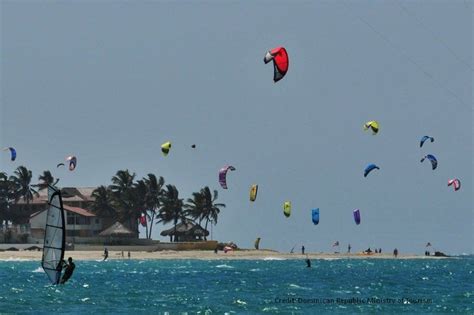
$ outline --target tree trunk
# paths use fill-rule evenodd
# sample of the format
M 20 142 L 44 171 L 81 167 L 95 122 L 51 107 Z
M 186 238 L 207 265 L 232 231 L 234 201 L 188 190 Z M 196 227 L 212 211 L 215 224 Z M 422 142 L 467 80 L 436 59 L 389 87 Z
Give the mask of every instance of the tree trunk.
M 176 218 L 174 221 L 174 242 L 176 242 L 176 228 L 178 220 Z
M 145 214 L 146 226 L 145 224 L 146 230 L 146 239 L 148 239 L 148 222 L 146 212 L 145 210 Z M 141 222 L 140 223 L 141 225 Z
M 209 218 L 207 218 L 206 221 L 205 229 L 207 232 L 208 221 L 209 223 Z M 207 241 L 207 237 L 208 236 L 204 235 L 204 240 Z
M 153 224 L 155 217 L 155 212 L 152 213 L 152 218 L 150 224 L 149 234 L 148 238 L 151 239 Z

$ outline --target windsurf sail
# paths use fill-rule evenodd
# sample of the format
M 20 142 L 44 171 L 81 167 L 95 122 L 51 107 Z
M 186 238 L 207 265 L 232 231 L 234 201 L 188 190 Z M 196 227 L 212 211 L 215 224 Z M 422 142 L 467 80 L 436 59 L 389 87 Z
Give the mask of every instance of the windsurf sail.
M 254 245 L 255 249 L 257 250 L 259 249 L 259 245 L 261 238 L 259 237 L 255 240 Z
M 65 228 L 65 215 L 60 191 L 51 186 L 48 186 L 48 203 L 49 207 L 47 211 L 42 261 L 41 265 L 50 280 L 53 284 L 58 284 L 61 276 L 62 264 L 64 258 L 66 229 Z

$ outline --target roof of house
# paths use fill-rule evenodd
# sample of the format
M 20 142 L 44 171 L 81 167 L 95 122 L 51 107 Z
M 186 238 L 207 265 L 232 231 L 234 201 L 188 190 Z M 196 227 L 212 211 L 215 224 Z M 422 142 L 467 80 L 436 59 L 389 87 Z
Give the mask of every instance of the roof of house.
M 93 201 L 92 193 L 97 187 L 82 187 L 78 188 L 74 187 L 65 187 L 61 189 L 61 193 L 63 201 L 67 202 L 72 201 L 72 202 L 77 201 Z M 48 200 L 48 194 L 46 189 L 38 191 L 39 195 L 32 198 L 34 199 L 29 202 L 33 205 L 36 204 L 46 204 Z M 26 204 L 26 202 L 22 197 L 17 204 Z
M 119 222 L 116 222 L 100 233 L 99 232 L 99 236 L 132 236 L 135 234 L 134 233 Z
M 64 210 L 75 213 L 82 216 L 89 217 L 95 217 L 97 216 L 93 213 L 88 211 L 88 210 L 77 207 L 72 207 L 67 205 L 63 205 Z
M 72 212 L 81 216 L 88 217 L 95 217 L 97 216 L 93 213 L 88 211 L 88 210 L 77 207 L 73 207 L 65 205 L 63 205 L 64 210 L 67 211 Z M 43 209 L 45 210 L 38 211 L 30 215 L 30 219 L 34 217 L 47 210 L 48 209 Z
M 176 225 L 176 227 L 173 226 L 172 228 L 163 231 L 159 234 L 162 236 L 183 235 L 205 236 L 209 236 L 209 232 L 203 228 L 199 225 L 192 222 L 192 221 L 187 220 L 184 222 L 182 222 Z

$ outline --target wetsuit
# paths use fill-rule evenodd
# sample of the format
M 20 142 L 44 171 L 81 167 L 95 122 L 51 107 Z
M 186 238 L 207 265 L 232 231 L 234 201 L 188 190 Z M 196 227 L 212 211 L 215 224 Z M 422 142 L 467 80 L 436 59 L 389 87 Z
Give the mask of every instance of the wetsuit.
M 61 280 L 61 284 L 64 284 L 72 275 L 75 268 L 75 264 L 72 262 L 70 262 L 70 263 L 66 265 L 64 274 Z

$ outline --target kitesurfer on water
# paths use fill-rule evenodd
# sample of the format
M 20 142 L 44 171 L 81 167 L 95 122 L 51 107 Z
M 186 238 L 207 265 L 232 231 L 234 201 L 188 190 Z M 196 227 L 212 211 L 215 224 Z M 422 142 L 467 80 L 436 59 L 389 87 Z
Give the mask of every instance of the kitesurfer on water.
M 104 261 L 107 260 L 108 256 L 108 250 L 106 247 L 104 250 L 104 260 L 103 258 Z
M 71 257 L 68 258 L 68 263 L 66 263 L 63 259 L 63 266 L 65 271 L 60 283 L 63 284 L 71 277 L 75 268 L 75 264 L 73 262 Z
M 311 268 L 311 262 L 308 256 L 306 256 L 306 260 L 305 260 L 307 264 L 307 267 L 310 268 Z

